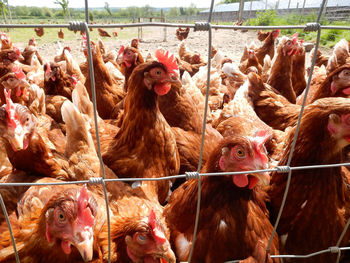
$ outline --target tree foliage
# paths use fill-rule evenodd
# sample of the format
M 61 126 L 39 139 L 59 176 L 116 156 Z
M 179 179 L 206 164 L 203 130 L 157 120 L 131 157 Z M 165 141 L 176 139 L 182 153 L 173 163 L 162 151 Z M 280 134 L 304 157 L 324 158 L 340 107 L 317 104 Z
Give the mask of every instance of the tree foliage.
M 105 6 L 104 7 L 107 12 L 109 15 L 110 16 L 112 16 L 112 14 L 111 10 L 109 6 L 109 3 L 107 2 L 105 2 Z
M 56 4 L 60 5 L 63 10 L 63 11 L 67 18 L 68 16 L 70 19 L 69 6 L 68 8 L 69 3 L 69 0 L 55 0 L 54 4 Z

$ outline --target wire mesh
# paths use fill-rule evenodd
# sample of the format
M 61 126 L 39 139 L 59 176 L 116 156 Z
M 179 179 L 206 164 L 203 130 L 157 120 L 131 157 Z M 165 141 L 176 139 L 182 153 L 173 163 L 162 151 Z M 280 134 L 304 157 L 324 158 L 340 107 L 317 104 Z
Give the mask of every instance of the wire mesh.
M 267 253 L 268 253 L 281 216 L 288 193 L 292 172 L 298 170 L 330 168 L 333 167 L 350 166 L 350 163 L 327 164 L 293 167 L 289 166 L 292 158 L 300 126 L 301 116 L 303 115 L 306 99 L 310 86 L 311 78 L 315 63 L 316 54 L 319 47 L 320 37 L 322 29 L 327 30 L 350 30 L 350 26 L 325 26 L 319 24 L 326 0 L 322 1 L 316 22 L 304 25 L 278 26 L 239 26 L 217 25 L 211 25 L 214 1 L 212 0 L 209 15 L 207 22 L 196 22 L 195 24 L 173 23 L 162 23 L 156 22 L 121 24 L 89 24 L 88 11 L 88 1 L 85 0 L 85 12 L 86 22 L 80 22 L 74 21 L 67 24 L 0 24 L 0 28 L 64 28 L 82 30 L 86 32 L 87 40 L 89 68 L 91 78 L 92 96 L 94 111 L 95 127 L 97 138 L 98 155 L 100 163 L 102 177 L 98 178 L 90 178 L 90 180 L 58 182 L 52 183 L 2 183 L 1 187 L 45 185 L 91 184 L 102 184 L 104 192 L 106 204 L 108 229 L 108 262 L 111 262 L 111 247 L 110 220 L 107 193 L 105 183 L 120 181 L 126 182 L 135 181 L 154 181 L 167 180 L 179 178 L 194 179 L 198 179 L 198 199 L 195 226 L 189 260 L 191 263 L 191 258 L 193 253 L 199 218 L 201 190 L 200 178 L 204 176 L 215 176 L 234 175 L 250 173 L 271 172 L 288 173 L 288 179 L 283 199 L 272 235 L 267 246 Z M 280 29 L 302 29 L 305 31 L 317 31 L 317 36 L 312 63 L 305 93 L 290 154 L 286 166 L 281 166 L 271 169 L 236 172 L 210 173 L 200 173 L 202 165 L 202 160 L 208 103 L 210 76 L 210 59 L 208 59 L 207 89 L 206 91 L 205 108 L 203 120 L 203 129 L 199 162 L 197 171 L 184 174 L 159 178 L 129 178 L 105 179 L 104 165 L 102 160 L 97 121 L 97 109 L 93 65 L 89 33 L 89 28 L 99 28 L 142 27 L 188 27 L 197 30 L 203 30 L 208 31 L 208 58 L 211 58 L 212 33 L 212 29 L 220 29 L 225 30 L 240 29 L 254 30 L 261 29 L 265 30 Z M 344 236 L 350 225 L 350 218 L 346 224 L 342 232 L 336 245 L 327 249 L 304 255 L 271 255 L 271 258 L 307 258 L 326 253 L 338 253 L 337 262 L 339 262 L 341 251 L 350 250 L 350 247 L 339 247 Z M 20 262 L 9 218 L 1 194 L 0 195 L 0 204 L 8 225 L 15 254 L 16 263 Z M 240 260 L 232 260 L 225 263 L 238 262 Z

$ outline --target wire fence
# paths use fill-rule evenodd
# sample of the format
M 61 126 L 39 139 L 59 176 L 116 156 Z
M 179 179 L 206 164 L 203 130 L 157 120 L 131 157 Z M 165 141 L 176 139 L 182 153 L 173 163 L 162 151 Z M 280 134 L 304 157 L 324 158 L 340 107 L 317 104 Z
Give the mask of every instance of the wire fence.
M 179 178 L 194 179 L 198 180 L 198 199 L 195 223 L 192 244 L 188 261 L 191 263 L 198 226 L 201 201 L 201 177 L 210 176 L 215 176 L 234 175 L 251 173 L 270 172 L 288 173 L 288 179 L 282 202 L 273 231 L 267 246 L 267 253 L 269 253 L 272 241 L 277 229 L 289 190 L 292 175 L 292 171 L 311 169 L 317 169 L 346 166 L 350 166 L 350 163 L 312 165 L 308 166 L 290 167 L 299 131 L 301 120 L 303 113 L 314 67 L 320 40 L 321 30 L 350 30 L 349 26 L 324 26 L 319 24 L 326 0 L 323 0 L 319 10 L 317 20 L 313 23 L 307 23 L 306 25 L 290 26 L 242 26 L 212 25 L 211 22 L 213 12 L 214 0 L 211 1 L 210 11 L 207 21 L 203 22 L 195 22 L 194 24 L 172 23 L 157 23 L 153 22 L 143 23 L 117 24 L 89 24 L 88 9 L 88 1 L 85 0 L 85 12 L 86 22 L 80 22 L 74 21 L 67 24 L 0 24 L 0 28 L 67 28 L 70 30 L 78 30 L 85 31 L 87 39 L 89 69 L 91 78 L 92 98 L 93 103 L 98 156 L 102 173 L 102 177 L 79 181 L 71 181 L 52 183 L 2 183 L 1 187 L 47 185 L 89 184 L 100 184 L 103 186 L 106 204 L 108 231 L 108 262 L 111 262 L 111 244 L 110 221 L 107 194 L 105 183 L 120 181 L 126 182 L 135 181 L 154 181 L 167 180 Z M 199 161 L 197 171 L 193 172 L 187 172 L 184 174 L 159 178 L 129 178 L 105 179 L 105 172 L 101 152 L 98 128 L 96 100 L 96 95 L 91 48 L 89 32 L 89 28 L 99 28 L 142 27 L 187 27 L 192 28 L 196 31 L 208 31 L 208 58 L 211 57 L 212 37 L 212 29 L 230 30 L 235 29 L 242 29 L 253 30 L 262 29 L 266 30 L 279 29 L 301 29 L 305 31 L 317 31 L 317 36 L 314 53 L 301 110 L 299 116 L 290 154 L 286 166 L 278 166 L 272 169 L 236 172 L 214 173 L 201 173 L 204 141 L 204 135 L 206 128 L 206 121 L 208 106 L 210 75 L 211 61 L 208 59 L 207 87 L 205 101 L 205 108 L 203 120 L 203 129 Z M 350 224 L 349 219 L 336 245 L 324 250 L 315 252 L 307 255 L 271 255 L 271 258 L 307 258 L 326 253 L 333 253 L 338 254 L 336 262 L 339 262 L 342 251 L 350 250 L 350 247 L 339 247 L 340 244 Z M 2 196 L 0 195 L 0 205 L 5 217 L 9 229 L 16 258 L 16 263 L 20 262 L 13 233 L 10 222 Z M 240 258 L 232 260 L 225 263 L 234 262 L 239 262 Z

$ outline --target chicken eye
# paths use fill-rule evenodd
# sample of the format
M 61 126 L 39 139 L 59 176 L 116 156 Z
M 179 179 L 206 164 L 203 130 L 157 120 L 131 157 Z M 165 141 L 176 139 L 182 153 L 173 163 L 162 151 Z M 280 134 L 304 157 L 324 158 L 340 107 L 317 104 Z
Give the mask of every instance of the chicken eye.
M 236 147 L 235 151 L 235 155 L 238 159 L 242 159 L 245 158 L 246 155 L 244 149 L 242 147 L 238 146 L 239 147 Z
M 137 242 L 142 245 L 146 244 L 147 243 L 147 239 L 148 239 L 146 235 L 139 234 L 137 237 Z
M 162 74 L 161 70 L 155 70 L 155 75 L 160 76 Z
M 60 223 L 61 223 L 65 222 L 66 218 L 63 212 L 64 211 L 59 211 L 57 214 L 57 218 Z
M 60 224 L 62 224 L 66 222 L 66 217 L 64 213 L 60 208 L 56 208 L 55 213 L 55 217 L 56 221 Z

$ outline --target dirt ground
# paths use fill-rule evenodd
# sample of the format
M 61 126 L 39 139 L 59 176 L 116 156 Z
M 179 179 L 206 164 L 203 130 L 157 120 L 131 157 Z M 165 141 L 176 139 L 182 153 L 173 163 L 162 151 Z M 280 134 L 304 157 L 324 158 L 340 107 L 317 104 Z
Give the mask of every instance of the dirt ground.
M 238 64 L 243 52 L 244 45 L 253 41 L 258 45 L 263 44 L 257 40 L 256 31 L 250 31 L 242 33 L 241 31 L 228 30 L 213 30 L 212 44 Z M 180 41 L 176 38 L 175 33 L 176 28 L 167 28 L 166 41 L 163 41 L 164 35 L 164 29 L 160 27 L 149 27 L 144 29 L 143 30 L 143 41 L 140 42 L 140 48 L 143 55 L 145 56 L 150 52 L 153 54 L 158 47 L 163 47 L 171 52 L 177 54 Z M 208 47 L 208 32 L 202 31 L 194 32 L 192 28 L 186 41 L 188 49 L 199 52 L 203 58 L 207 59 Z M 63 46 L 70 46 L 72 50 L 72 55 L 79 63 L 85 60 L 84 56 L 80 50 L 81 37 L 77 33 L 77 40 L 61 41 Z M 39 52 L 45 60 L 52 61 L 58 49 L 58 45 L 55 41 L 54 43 L 38 45 Z M 121 40 L 117 38 L 103 38 L 107 50 L 114 49 L 119 50 L 121 45 L 129 45 L 131 38 L 127 40 Z M 136 28 L 123 30 L 132 30 L 130 35 L 138 36 Z M 332 50 L 321 48 L 321 51 L 326 54 L 330 54 Z M 309 53 L 307 53 L 307 64 L 309 64 Z M 19 44 L 19 47 L 24 47 L 24 44 Z

